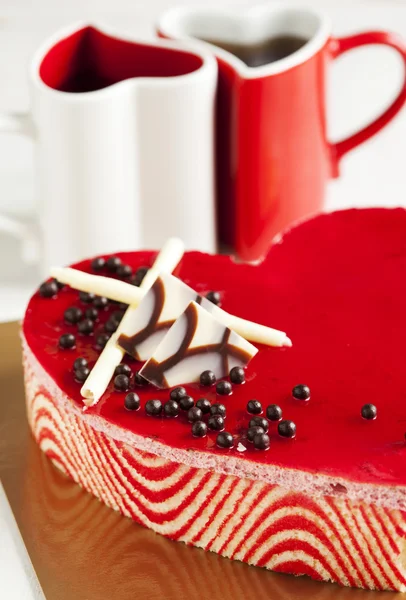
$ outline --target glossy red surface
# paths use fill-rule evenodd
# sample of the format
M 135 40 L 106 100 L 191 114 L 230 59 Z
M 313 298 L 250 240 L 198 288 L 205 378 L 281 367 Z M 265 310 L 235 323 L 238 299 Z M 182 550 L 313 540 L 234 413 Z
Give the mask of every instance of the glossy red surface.
M 294 222 L 319 210 L 323 206 L 326 184 L 330 177 L 338 175 L 339 160 L 348 152 L 380 131 L 402 108 L 406 100 L 406 77 L 394 102 L 371 123 L 346 139 L 333 144 L 327 139 L 326 128 L 325 83 L 326 68 L 331 60 L 354 48 L 370 44 L 386 45 L 396 50 L 406 66 L 406 46 L 398 36 L 384 32 L 366 32 L 339 39 L 332 38 L 316 53 L 306 61 L 280 73 L 256 75 L 257 70 L 252 67 L 248 78 L 223 55 L 217 57 L 219 67 L 216 144 L 217 168 L 218 226 L 220 242 L 232 247 L 243 260 L 254 260 L 264 255 L 273 236 Z
M 228 452 L 215 447 L 215 433 L 201 439 L 194 439 L 184 416 L 174 419 L 146 417 L 143 409 L 135 413 L 127 412 L 123 406 L 124 394 L 116 392 L 110 387 L 98 405 L 91 410 L 112 422 L 146 436 L 157 436 L 162 442 L 175 447 L 199 449 L 219 453 L 227 452 L 244 460 L 272 464 L 371 483 L 406 484 L 406 399 L 404 346 L 406 277 L 406 210 L 371 209 L 360 211 L 355 210 L 320 216 L 292 230 L 281 243 L 272 247 L 265 261 L 259 266 L 236 264 L 227 257 L 187 253 L 177 271 L 177 275 L 201 293 L 214 289 L 221 291 L 224 308 L 231 313 L 285 330 L 294 342 L 292 350 L 262 347 L 247 369 L 247 383 L 235 387 L 232 396 L 217 398 L 213 387 L 207 390 L 196 385 L 186 386 L 194 398 L 204 397 L 227 404 L 226 429 L 236 436 L 236 446 Z M 66 307 L 79 304 L 77 292 L 67 289 L 60 292 L 57 299 L 42 299 L 37 292 L 30 301 L 23 327 L 28 343 L 40 362 L 55 379 L 64 392 L 80 404 L 80 384 L 74 382 L 71 368 L 75 358 L 81 354 L 94 361 L 98 354 L 92 347 L 93 337 L 79 337 L 77 350 L 59 350 L 57 344 L 60 333 L 76 330 L 64 324 L 62 316 Z M 258 398 L 265 408 L 268 403 L 280 403 L 285 417 L 297 423 L 296 440 L 279 439 L 275 424 L 270 425 L 271 447 L 266 453 L 249 449 L 242 454 L 235 450 L 239 438 L 244 434 L 250 417 L 245 410 L 247 400 Z M 140 252 L 120 256 L 135 267 L 153 263 L 154 253 Z M 293 399 L 289 392 L 298 383 L 309 384 L 312 394 L 307 404 Z M 379 415 L 375 421 L 364 421 L 360 415 L 361 406 L 369 401 L 377 405 Z M 139 392 L 143 403 L 151 397 L 167 398 L 169 393 L 148 387 Z M 78 266 L 89 271 L 89 260 Z

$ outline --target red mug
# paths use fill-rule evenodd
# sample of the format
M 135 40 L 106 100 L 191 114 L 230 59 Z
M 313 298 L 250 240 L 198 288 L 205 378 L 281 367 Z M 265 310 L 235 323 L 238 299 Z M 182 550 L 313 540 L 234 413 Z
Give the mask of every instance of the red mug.
M 322 208 L 328 179 L 337 176 L 340 159 L 348 152 L 377 133 L 397 114 L 406 101 L 406 78 L 397 97 L 385 111 L 371 123 L 356 133 L 337 143 L 329 142 L 326 135 L 325 80 L 326 68 L 330 61 L 351 49 L 368 44 L 388 45 L 398 51 L 406 67 L 406 45 L 395 34 L 373 31 L 341 38 L 331 37 L 329 21 L 313 9 L 293 8 L 273 3 L 259 6 L 240 13 L 215 9 L 179 7 L 168 11 L 159 20 L 158 33 L 163 37 L 184 40 L 191 40 L 210 48 L 217 58 L 219 69 L 217 101 L 217 174 L 218 230 L 220 244 L 230 247 L 244 260 L 255 260 L 265 254 L 273 237 L 293 222 Z M 260 66 L 249 66 L 250 61 L 265 62 L 268 50 L 269 62 Z

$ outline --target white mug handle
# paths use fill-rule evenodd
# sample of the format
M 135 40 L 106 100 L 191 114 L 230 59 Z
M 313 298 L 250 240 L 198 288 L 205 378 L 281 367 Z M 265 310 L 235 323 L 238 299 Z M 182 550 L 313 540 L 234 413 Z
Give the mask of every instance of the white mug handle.
M 22 222 L 4 215 L 0 214 L 0 232 L 4 232 L 21 240 L 22 244 L 22 259 L 28 264 L 33 264 L 39 262 L 39 247 L 38 240 L 31 227 Z M 11 113 L 9 114 L 0 114 L 0 133 L 10 133 L 21 134 L 33 138 L 33 128 L 31 119 L 29 114 L 25 113 Z

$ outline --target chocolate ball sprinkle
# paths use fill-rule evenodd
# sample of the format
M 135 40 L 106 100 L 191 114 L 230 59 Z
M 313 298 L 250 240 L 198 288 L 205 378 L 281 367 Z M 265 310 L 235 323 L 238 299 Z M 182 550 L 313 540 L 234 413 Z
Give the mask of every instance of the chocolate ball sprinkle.
M 122 262 L 120 258 L 116 256 L 110 256 L 106 261 L 106 266 L 108 271 L 112 273 L 116 273 L 119 267 L 121 266 Z
M 124 264 L 123 264 L 119 266 L 117 270 L 117 275 L 122 278 L 126 279 L 132 276 L 133 271 L 130 265 Z
M 270 404 L 266 409 L 266 417 L 271 421 L 280 421 L 282 418 L 282 411 L 281 407 L 275 404 Z
M 143 386 L 148 385 L 148 381 L 138 372 L 140 371 L 136 371 L 134 374 L 134 384 L 138 386 Z
M 163 408 L 165 416 L 168 417 L 173 418 L 178 416 L 180 412 L 180 408 L 178 403 L 174 400 L 168 400 L 168 401 L 164 403 Z
M 130 282 L 131 284 L 136 286 L 140 286 L 145 276 L 149 269 L 148 267 L 144 266 L 138 268 L 133 276 L 131 277 Z
M 214 415 L 215 414 L 219 414 L 225 418 L 226 416 L 226 407 L 224 404 L 216 403 L 210 407 L 210 414 Z
M 124 401 L 124 405 L 127 410 L 131 411 L 135 411 L 139 410 L 140 406 L 140 400 L 139 396 L 135 393 L 133 392 L 129 392 L 125 397 Z
M 67 308 L 64 313 L 64 321 L 70 324 L 75 324 L 79 322 L 83 315 L 83 311 L 79 308 L 74 306 L 70 306 L 72 307 Z
M 58 291 L 64 288 L 66 284 L 65 284 L 61 282 L 60 282 L 54 278 L 53 277 L 53 281 L 56 283 L 58 290 Z
M 104 309 L 108 307 L 109 302 L 107 298 L 102 296 L 95 296 L 93 300 L 93 304 L 96 308 L 100 309 Z
M 126 375 L 127 377 L 131 377 L 132 373 L 131 367 L 127 364 L 124 363 L 120 364 L 115 368 L 114 375 Z
M 297 384 L 292 390 L 292 394 L 293 398 L 300 400 L 304 400 L 306 401 L 310 399 L 310 389 L 307 385 L 301 384 Z
M 104 328 L 106 332 L 110 333 L 114 333 L 117 329 L 119 324 L 114 320 L 110 319 L 108 319 L 104 325 Z
M 182 396 L 179 400 L 179 405 L 182 411 L 187 411 L 190 409 L 194 406 L 194 399 L 187 395 L 186 396 Z
M 266 433 L 256 433 L 253 439 L 253 443 L 255 448 L 259 450 L 268 450 L 270 446 L 270 439 L 268 434 Z
M 79 298 L 82 303 L 89 304 L 92 302 L 93 302 L 95 295 L 92 293 L 81 291 L 79 293 Z
M 91 262 L 91 269 L 94 271 L 98 272 L 104 269 L 106 262 L 104 258 L 100 257 L 95 257 Z
M 158 416 L 161 414 L 162 410 L 162 402 L 158 399 L 151 399 L 146 402 L 145 407 L 145 411 L 147 415 L 152 416 Z
M 92 333 L 94 329 L 94 321 L 88 318 L 85 318 L 78 323 L 77 328 L 79 333 L 83 335 L 88 335 Z
M 86 366 L 82 366 L 75 370 L 74 375 L 76 381 L 83 383 L 87 378 L 90 373 L 90 369 Z
M 230 381 L 234 384 L 243 384 L 245 381 L 245 373 L 243 368 L 239 367 L 236 366 L 231 369 L 229 374 L 230 378 Z
M 252 426 L 254 427 L 250 427 L 247 432 L 247 439 L 249 442 L 253 442 L 256 434 L 260 434 L 265 433 L 265 431 L 262 427 L 258 426 Z
M 265 433 L 269 432 L 268 431 L 269 425 L 267 420 L 266 418 L 257 416 L 252 418 L 249 422 L 249 428 L 256 426 L 262 427 L 263 428 Z
M 79 369 L 82 367 L 87 367 L 88 365 L 88 361 L 83 357 L 79 357 L 74 361 L 73 365 L 73 369 L 74 371 Z
M 208 300 L 214 304 L 216 305 L 220 305 L 221 300 L 221 296 L 219 292 L 217 291 L 211 291 L 206 294 L 207 301 Z
M 187 417 L 188 421 L 191 423 L 202 420 L 203 416 L 202 410 L 195 406 L 193 406 L 188 410 Z
M 288 438 L 294 438 L 296 434 L 296 426 L 294 422 L 290 420 L 282 420 L 278 425 L 278 432 L 280 436 Z
M 192 428 L 192 435 L 195 437 L 205 437 L 207 434 L 207 424 L 202 421 L 197 421 L 193 423 Z
M 260 415 L 263 411 L 261 403 L 257 400 L 255 399 L 251 399 L 247 404 L 247 412 L 254 415 Z
M 111 313 L 109 319 L 110 320 L 116 323 L 119 325 L 124 315 L 124 311 L 120 310 L 116 310 Z
M 46 298 L 51 298 L 57 295 L 58 291 L 58 286 L 55 280 L 53 280 L 42 283 L 39 288 L 39 293 L 41 297 Z
M 59 347 L 62 349 L 71 349 L 75 347 L 76 345 L 76 339 L 74 335 L 70 333 L 68 333 L 60 336 L 59 341 Z
M 170 395 L 170 397 L 172 400 L 179 401 L 182 397 L 187 396 L 187 393 L 185 388 L 180 386 L 171 390 Z
M 213 415 L 211 415 L 208 420 L 208 425 L 209 429 L 217 431 L 222 431 L 224 428 L 224 419 L 221 415 L 217 414 Z
M 369 403 L 364 405 L 363 405 L 361 409 L 361 416 L 366 420 L 372 420 L 376 419 L 377 415 L 377 409 L 375 405 Z
M 203 386 L 210 386 L 216 383 L 216 378 L 215 374 L 211 371 L 210 370 L 206 370 L 201 373 L 200 378 L 200 384 Z
M 232 386 L 230 382 L 226 381 L 221 381 L 217 383 L 216 388 L 216 393 L 220 395 L 230 395 L 232 392 Z
M 218 447 L 223 448 L 232 448 L 234 444 L 233 436 L 228 432 L 225 431 L 218 434 L 216 439 L 216 443 Z
M 116 391 L 128 391 L 128 390 L 130 386 L 130 380 L 128 376 L 123 374 L 120 374 L 115 376 L 114 381 L 114 387 Z
M 207 414 L 210 413 L 211 404 L 209 400 L 205 398 L 201 398 L 196 402 L 196 406 L 201 410 L 203 414 Z
M 104 348 L 109 340 L 110 339 L 110 335 L 106 333 L 101 333 L 97 335 L 95 342 L 96 348 L 100 350 L 104 349 Z

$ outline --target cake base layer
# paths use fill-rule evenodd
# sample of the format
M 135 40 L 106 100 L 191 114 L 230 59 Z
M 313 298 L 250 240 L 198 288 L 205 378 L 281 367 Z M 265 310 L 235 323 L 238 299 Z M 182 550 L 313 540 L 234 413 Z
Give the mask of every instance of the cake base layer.
M 94 428 L 74 410 L 68 411 L 50 391 L 38 374 L 40 367 L 31 352 L 24 352 L 24 362 L 27 408 L 30 425 L 38 444 L 58 468 L 107 505 L 139 523 L 167 537 L 213 551 L 223 556 L 276 571 L 298 575 L 307 575 L 315 579 L 336 582 L 342 585 L 372 589 L 406 591 L 406 512 L 338 497 L 322 496 L 313 497 L 261 481 L 228 475 L 209 469 L 191 467 L 138 449 Z

